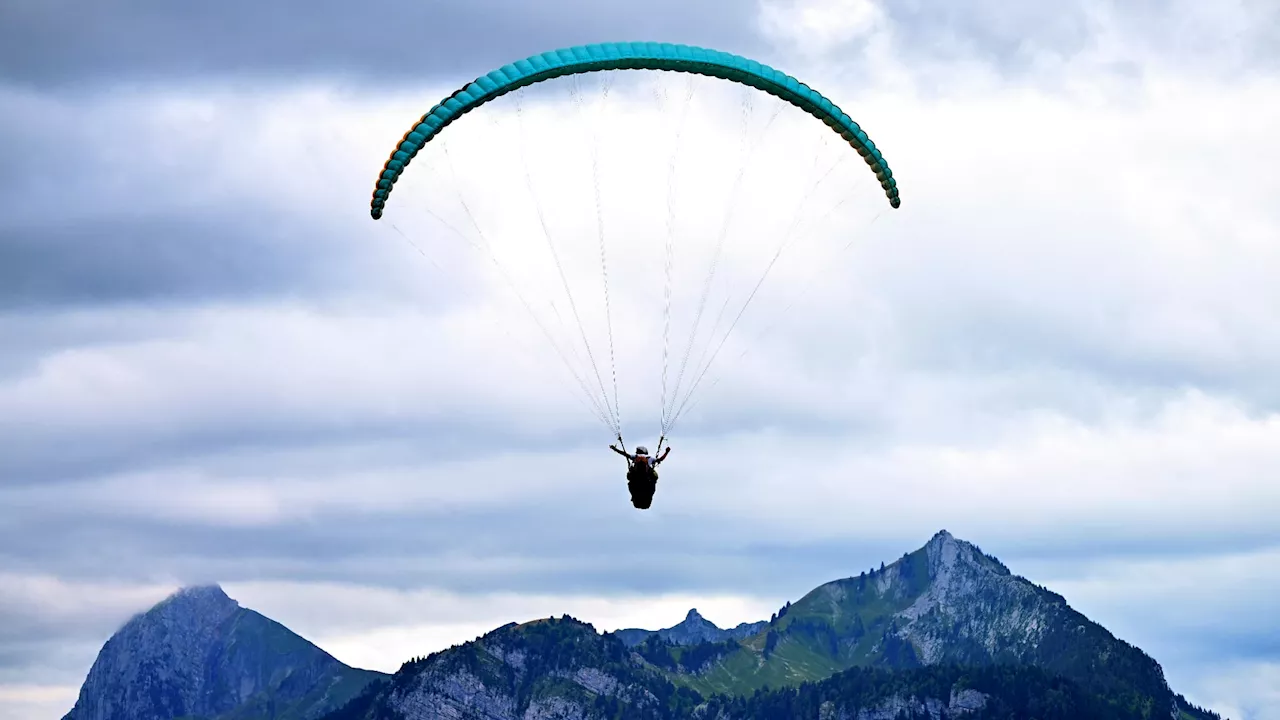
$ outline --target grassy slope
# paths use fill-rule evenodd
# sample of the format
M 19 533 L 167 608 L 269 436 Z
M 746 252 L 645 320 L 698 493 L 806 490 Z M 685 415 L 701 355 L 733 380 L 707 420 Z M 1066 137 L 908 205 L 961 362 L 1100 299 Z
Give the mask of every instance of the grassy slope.
M 927 587 L 926 553 L 923 548 L 864 578 L 850 578 L 831 582 L 817 588 L 792 605 L 781 618 L 757 634 L 742 641 L 740 649 L 728 655 L 701 674 L 668 673 L 673 682 L 692 688 L 705 695 L 717 693 L 748 694 L 761 687 L 778 687 L 823 679 L 849 667 L 894 664 L 885 662 L 882 638 L 894 614 L 908 607 Z M 891 588 L 882 595 L 876 587 L 887 578 L 892 578 Z M 776 643 L 765 656 L 770 633 L 776 634 Z
M 913 646 L 895 636 L 894 615 L 909 607 L 928 587 L 927 551 L 923 548 L 872 574 L 828 583 L 807 594 L 764 631 L 742 642 L 741 647 L 699 674 L 669 673 L 672 681 L 707 695 L 718 693 L 746 695 L 765 687 L 775 688 L 820 680 L 853 667 L 909 668 L 918 665 Z M 1157 664 L 1138 649 L 1128 645 L 1074 611 L 1069 610 L 1063 601 L 1041 646 L 1021 655 L 1012 652 L 992 658 L 977 646 L 967 653 L 961 636 L 951 639 L 953 661 L 961 664 L 1028 663 L 1075 680 L 1124 709 L 1134 710 L 1144 717 L 1157 717 L 1167 694 Z

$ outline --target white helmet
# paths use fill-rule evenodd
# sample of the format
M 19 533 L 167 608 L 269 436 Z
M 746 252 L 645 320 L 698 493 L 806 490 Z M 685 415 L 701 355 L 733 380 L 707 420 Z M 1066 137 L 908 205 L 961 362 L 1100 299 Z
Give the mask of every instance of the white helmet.
M 637 446 L 636 451 L 635 451 L 637 455 L 648 455 L 648 449 L 644 446 Z

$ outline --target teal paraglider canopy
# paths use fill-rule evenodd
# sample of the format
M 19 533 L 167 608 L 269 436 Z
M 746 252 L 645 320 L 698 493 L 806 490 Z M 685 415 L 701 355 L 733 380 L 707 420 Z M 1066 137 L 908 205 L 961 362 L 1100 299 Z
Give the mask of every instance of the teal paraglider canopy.
M 433 107 L 407 132 L 385 163 L 373 194 L 370 213 L 375 220 L 381 217 L 392 188 L 415 155 L 448 125 L 466 113 L 496 98 L 524 87 L 563 76 L 610 70 L 661 70 L 705 75 L 753 87 L 800 108 L 822 121 L 853 147 L 873 171 L 893 209 L 901 206 L 897 183 L 881 152 L 862 129 L 843 111 L 820 93 L 794 78 L 759 62 L 724 52 L 692 46 L 663 43 L 603 43 L 577 46 L 543 53 L 507 65 L 479 77 Z

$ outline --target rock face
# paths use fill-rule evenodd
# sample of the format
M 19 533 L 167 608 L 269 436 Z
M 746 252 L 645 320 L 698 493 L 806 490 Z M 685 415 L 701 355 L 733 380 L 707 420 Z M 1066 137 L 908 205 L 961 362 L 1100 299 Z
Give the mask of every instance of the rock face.
M 1030 665 L 1076 680 L 1110 695 L 1136 693 L 1161 699 L 1173 717 L 1178 715 L 1173 697 L 1158 663 L 1137 648 L 1121 640 L 1070 607 L 1063 597 L 1012 574 L 999 561 L 985 555 L 972 544 L 957 540 L 944 530 L 936 535 L 921 551 L 929 579 L 925 590 L 915 595 L 910 605 L 896 614 L 896 636 L 908 642 L 920 664 L 979 664 L 998 663 Z M 892 587 L 899 578 L 886 573 L 885 583 Z
M 767 626 L 769 622 L 742 623 L 733 628 L 723 629 L 701 616 L 696 609 L 691 609 L 682 622 L 672 627 L 655 631 L 640 629 L 627 629 L 619 630 L 614 633 L 628 646 L 635 647 L 654 635 L 673 645 L 682 646 L 721 642 L 728 640 L 742 640 L 755 634 Z
M 1007 568 L 975 547 L 941 531 L 913 558 L 905 558 L 876 579 L 877 594 L 910 604 L 895 614 L 896 636 L 910 642 L 915 659 L 925 665 L 943 662 L 988 662 L 1002 660 L 1022 661 L 1033 659 L 1044 642 L 1065 623 L 1072 632 L 1082 623 L 1094 624 L 1069 608 L 1062 597 L 1012 575 Z M 911 581 L 922 565 L 927 581 L 920 591 Z
M 615 717 L 617 709 L 626 707 L 629 717 L 659 719 L 673 697 L 684 697 L 690 707 L 699 698 L 690 691 L 677 689 L 658 669 L 650 666 L 612 634 L 600 634 L 590 625 L 567 616 L 502 627 L 474 641 L 405 664 L 386 684 L 371 688 L 369 696 L 329 716 L 328 720 L 343 720 L 396 718 L 402 720 L 591 720 Z
M 181 717 L 265 717 L 316 718 L 347 702 L 380 674 L 350 668 L 272 620 L 240 606 L 215 585 L 182 589 L 145 613 L 135 616 L 107 641 L 90 670 L 74 707 L 63 720 L 168 720 Z

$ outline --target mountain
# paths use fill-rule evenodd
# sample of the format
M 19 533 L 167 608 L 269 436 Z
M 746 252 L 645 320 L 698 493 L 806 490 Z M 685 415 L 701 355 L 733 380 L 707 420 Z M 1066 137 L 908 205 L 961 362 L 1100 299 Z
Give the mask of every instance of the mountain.
M 1018 665 L 1035 667 L 1069 679 L 1123 707 L 1146 707 L 1149 718 L 1173 715 L 1176 700 L 1155 660 L 1073 609 L 1059 595 L 1012 574 L 999 560 L 942 530 L 923 547 L 878 570 L 824 584 L 781 609 L 764 630 L 747 639 L 703 671 L 681 677 L 677 682 L 705 693 L 745 694 L 765 686 L 776 687 L 823 679 L 851 667 L 901 669 L 950 664 L 966 666 Z
M 1034 717 L 1125 718 L 1148 720 L 1213 718 L 1171 692 L 1156 661 L 1069 607 L 1062 597 L 1015 575 L 995 558 L 943 530 L 921 548 L 880 569 L 824 584 L 783 608 L 745 637 L 734 637 L 694 613 L 668 631 L 627 630 L 599 635 L 588 625 L 567 618 L 507 626 L 469 643 L 406 664 L 395 676 L 327 720 L 364 720 L 375 718 L 481 717 L 490 720 L 555 717 L 579 720 L 621 717 L 714 720 L 741 718 L 892 719 L 900 713 L 931 718 Z
M 406 663 L 388 680 L 371 684 L 366 693 L 324 720 L 697 720 L 895 720 L 903 717 L 924 720 L 989 720 L 1033 717 L 1042 720 L 1137 720 L 1148 717 L 1141 708 L 1123 708 L 1069 680 L 1029 666 L 991 665 L 976 668 L 944 665 L 898 671 L 877 668 L 853 668 L 816 683 L 740 696 L 705 696 L 670 681 L 668 674 L 628 648 L 615 633 L 598 634 L 592 626 L 564 615 L 519 625 L 510 624 L 468 643 Z
M 508 624 L 473 641 L 405 663 L 389 680 L 373 685 L 366 694 L 325 720 L 449 718 L 473 718 L 491 720 L 534 718 L 570 719 L 616 717 L 618 708 L 627 708 L 627 717 L 645 717 L 673 709 L 690 709 L 702 699 L 693 691 L 676 687 L 661 671 L 648 665 L 613 635 L 597 633 L 593 626 L 565 616 L 532 621 L 521 625 Z
M 237 604 L 216 585 L 182 589 L 144 613 L 135 616 L 107 641 L 91 668 L 76 703 L 63 720 L 168 720 L 175 718 L 231 720 L 275 719 L 282 720 L 312 720 L 346 703 L 384 674 L 350 668 L 278 623 Z
M 628 647 L 635 647 L 654 635 L 671 644 L 681 646 L 695 645 L 703 643 L 715 643 L 731 640 L 741 640 L 756 634 L 767 626 L 768 622 L 742 623 L 731 629 L 722 629 L 700 615 L 696 609 L 691 609 L 682 622 L 672 627 L 655 631 L 640 629 L 624 629 L 613 632 Z
M 186 588 L 128 623 L 103 647 L 67 720 L 251 720 L 427 720 L 659 720 L 895 720 L 899 717 L 938 720 L 1009 718 L 1124 720 L 1221 720 L 1170 691 L 1157 662 L 1071 608 L 1062 597 L 1013 574 L 1000 561 L 943 530 L 921 548 L 877 569 L 825 584 L 781 608 L 768 620 L 722 630 L 692 610 L 680 624 L 661 630 L 628 629 L 606 634 L 567 616 L 506 625 L 473 641 L 407 662 L 391 676 L 349 668 L 274 621 L 240 607 L 216 587 Z

